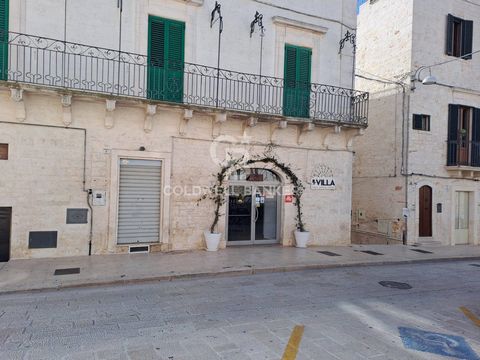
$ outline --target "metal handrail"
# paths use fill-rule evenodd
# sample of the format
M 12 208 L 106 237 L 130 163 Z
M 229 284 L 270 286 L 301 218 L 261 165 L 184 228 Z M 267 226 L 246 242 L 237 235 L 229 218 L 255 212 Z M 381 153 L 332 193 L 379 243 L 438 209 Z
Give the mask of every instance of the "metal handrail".
M 270 115 L 281 115 L 308 118 L 315 121 L 329 121 L 367 126 L 369 93 L 336 86 L 313 83 L 290 83 L 286 85 L 283 78 L 241 72 L 186 62 L 179 64 L 164 62 L 159 66 L 158 59 L 152 61 L 145 55 L 15 32 L 8 32 L 8 64 L 7 77 L 1 80 L 99 93 L 174 102 Z M 5 36 L 0 33 L 0 47 Z M 165 72 L 165 68 L 175 69 L 171 72 Z
M 480 141 L 460 140 L 447 140 L 447 166 L 461 166 L 480 167 Z

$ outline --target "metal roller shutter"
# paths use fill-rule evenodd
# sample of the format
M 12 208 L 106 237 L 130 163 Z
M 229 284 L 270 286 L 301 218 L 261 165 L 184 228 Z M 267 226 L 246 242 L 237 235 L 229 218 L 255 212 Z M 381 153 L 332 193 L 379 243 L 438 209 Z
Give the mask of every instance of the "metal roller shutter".
M 162 161 L 158 160 L 142 160 L 120 159 L 119 203 L 118 210 L 118 221 L 117 244 L 147 243 L 158 242 L 160 234 L 160 215 L 161 193 L 162 189 L 161 182 Z

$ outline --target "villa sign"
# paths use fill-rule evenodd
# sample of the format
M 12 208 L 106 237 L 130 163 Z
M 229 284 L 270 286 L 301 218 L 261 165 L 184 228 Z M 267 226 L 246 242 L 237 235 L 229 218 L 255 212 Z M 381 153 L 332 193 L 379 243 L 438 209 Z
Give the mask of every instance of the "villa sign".
M 312 173 L 310 181 L 310 188 L 313 190 L 336 190 L 336 184 L 332 169 L 325 165 L 317 165 Z

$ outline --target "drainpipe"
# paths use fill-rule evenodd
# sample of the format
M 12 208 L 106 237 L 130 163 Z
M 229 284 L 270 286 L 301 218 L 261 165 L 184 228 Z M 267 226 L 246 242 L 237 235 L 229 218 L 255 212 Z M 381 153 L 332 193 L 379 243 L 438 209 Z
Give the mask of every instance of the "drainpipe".
M 87 203 L 90 210 L 90 223 L 89 236 L 88 251 L 88 255 L 91 256 L 92 254 L 92 249 L 93 229 L 93 208 L 90 201 L 93 195 L 93 193 L 92 189 L 88 189 L 87 192 Z

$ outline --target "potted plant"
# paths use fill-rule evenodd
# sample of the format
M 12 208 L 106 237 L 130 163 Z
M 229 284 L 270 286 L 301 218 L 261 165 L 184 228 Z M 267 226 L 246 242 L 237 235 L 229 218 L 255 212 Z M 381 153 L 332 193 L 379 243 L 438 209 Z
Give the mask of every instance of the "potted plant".
M 248 159 L 244 156 L 237 159 L 230 159 L 221 164 L 221 169 L 215 176 L 215 182 L 203 196 L 198 200 L 197 205 L 201 200 L 208 199 L 213 201 L 215 207 L 214 212 L 214 219 L 209 229 L 204 232 L 207 251 L 216 251 L 220 242 L 222 234 L 215 231 L 221 214 L 220 211 L 226 200 L 227 190 L 226 180 L 230 174 L 241 167 L 260 163 L 272 165 L 284 173 L 284 174 L 291 182 L 294 187 L 294 195 L 296 210 L 297 211 L 296 218 L 295 246 L 301 248 L 307 247 L 310 234 L 306 229 L 303 217 L 301 199 L 303 193 L 304 187 L 301 181 L 293 171 L 289 165 L 278 160 L 272 153 L 272 147 L 270 146 L 263 155 Z
M 295 184 L 295 190 L 294 197 L 296 204 L 296 208 L 297 214 L 295 219 L 296 221 L 296 230 L 294 231 L 295 243 L 296 248 L 305 248 L 307 247 L 310 235 L 310 232 L 306 230 L 304 221 L 303 220 L 303 216 L 301 200 L 301 196 L 304 189 L 303 185 L 299 182 L 300 183 Z

